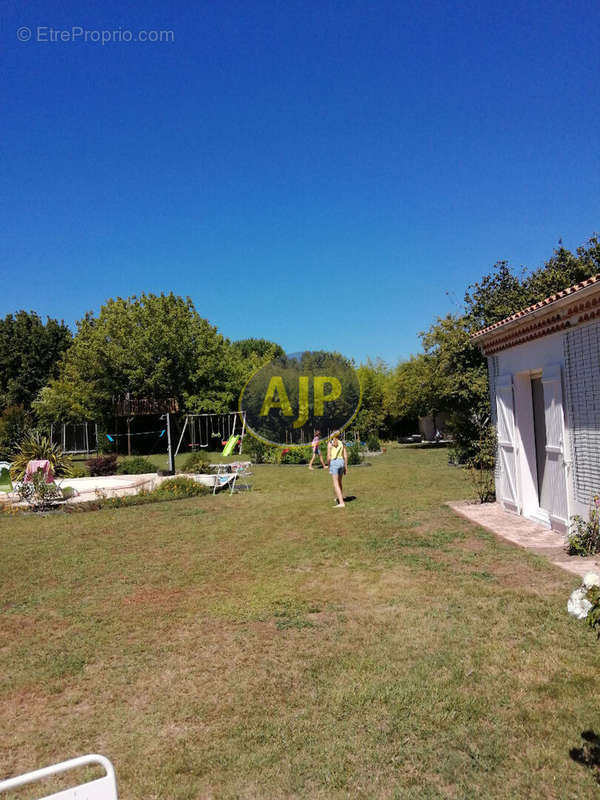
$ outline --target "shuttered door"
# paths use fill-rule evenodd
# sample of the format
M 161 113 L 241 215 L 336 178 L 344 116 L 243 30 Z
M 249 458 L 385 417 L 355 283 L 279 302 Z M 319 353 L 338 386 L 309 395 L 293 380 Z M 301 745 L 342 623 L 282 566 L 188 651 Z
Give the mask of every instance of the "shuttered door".
M 520 512 L 520 507 L 518 490 L 515 428 L 514 403 L 512 375 L 500 375 L 496 381 L 496 399 L 499 471 L 497 482 L 498 499 L 506 510 Z
M 553 365 L 544 368 L 542 378 L 544 397 L 546 436 L 544 482 L 540 501 L 540 506 L 549 513 L 552 525 L 561 529 L 567 526 L 568 518 L 567 490 L 564 454 L 564 426 L 561 372 L 560 365 Z

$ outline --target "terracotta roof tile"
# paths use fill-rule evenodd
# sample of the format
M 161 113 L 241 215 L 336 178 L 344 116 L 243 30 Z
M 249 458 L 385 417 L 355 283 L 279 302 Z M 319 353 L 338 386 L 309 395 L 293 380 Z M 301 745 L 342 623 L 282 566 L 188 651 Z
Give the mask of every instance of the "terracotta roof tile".
M 471 338 L 476 338 L 484 334 L 501 327 L 512 321 L 519 319 L 560 299 L 573 294 L 595 283 L 600 282 L 600 273 L 558 292 L 532 305 L 519 311 L 512 315 L 502 320 L 492 324 L 476 332 Z

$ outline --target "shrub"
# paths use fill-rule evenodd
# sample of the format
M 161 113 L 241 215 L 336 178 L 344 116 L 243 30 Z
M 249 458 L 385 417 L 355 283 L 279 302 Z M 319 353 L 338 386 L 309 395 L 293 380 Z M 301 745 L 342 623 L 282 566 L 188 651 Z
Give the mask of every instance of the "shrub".
M 113 452 L 115 448 L 115 444 L 109 440 L 106 433 L 102 432 L 98 432 L 96 446 L 98 454 L 104 455 Z
M 157 471 L 156 467 L 149 459 L 142 456 L 138 456 L 125 459 L 118 463 L 116 470 L 118 475 L 136 475 L 150 473 L 154 473 Z
M 189 454 L 184 463 L 183 471 L 191 473 L 202 473 L 206 474 L 210 471 L 209 464 L 209 455 L 203 451 L 197 451 Z
M 592 500 L 590 512 L 590 519 L 587 521 L 579 515 L 574 516 L 571 521 L 570 531 L 568 537 L 567 552 L 571 555 L 587 556 L 600 552 L 600 497 L 595 495 Z
M 359 442 L 357 441 L 347 446 L 348 460 L 348 465 L 358 465 L 362 463 L 362 448 Z
M 600 576 L 593 572 L 588 572 L 583 577 L 583 581 L 580 587 L 573 591 L 570 596 L 567 605 L 568 613 L 580 620 L 585 619 L 587 623 L 596 633 L 600 640 Z
M 49 437 L 38 432 L 33 432 L 25 435 L 12 457 L 11 476 L 14 480 L 20 480 L 24 478 L 29 460 L 48 460 L 52 469 L 54 476 L 67 476 L 71 474 L 72 462 L 70 457 L 64 453 L 58 445 L 52 443 Z
M 478 438 L 472 450 L 472 455 L 468 458 L 466 466 L 478 498 L 481 503 L 492 502 L 495 498 L 495 478 L 494 473 L 497 445 L 497 439 L 495 427 L 488 424 L 487 419 L 480 428 Z
M 159 499 L 176 499 L 195 496 L 212 493 L 212 489 L 192 479 L 183 476 L 179 476 L 164 481 L 154 490 L 150 494 Z
M 61 491 L 54 483 L 48 484 L 44 473 L 40 468 L 33 476 L 31 482 L 20 484 L 17 490 L 20 500 L 28 503 L 31 509 L 35 511 L 46 511 L 56 507 L 63 497 Z
M 266 463 L 276 463 L 280 454 L 280 450 L 277 446 L 268 444 L 258 439 L 251 435 L 247 434 L 244 438 L 243 445 L 243 453 L 249 456 L 252 461 L 257 464 Z
M 300 447 L 294 446 L 296 447 L 284 448 L 282 449 L 280 455 L 280 463 L 285 464 L 307 464 L 310 460 L 312 456 L 312 446 L 304 446 Z
M 70 478 L 83 478 L 89 476 L 89 472 L 84 466 L 77 464 L 72 467 Z
M 371 452 L 379 452 L 381 449 L 380 441 L 375 433 L 370 433 L 367 439 L 367 450 Z
M 83 503 L 68 504 L 62 507 L 66 513 L 81 513 L 105 509 L 128 507 L 181 499 L 213 493 L 211 488 L 198 483 L 192 479 L 180 476 L 165 481 L 152 491 L 142 491 L 137 494 L 107 498 L 102 492 L 98 492 L 96 500 Z
M 90 476 L 94 477 L 101 476 L 112 475 L 116 474 L 117 466 L 117 458 L 116 454 L 109 454 L 90 459 L 86 463 L 86 467 L 88 468 Z

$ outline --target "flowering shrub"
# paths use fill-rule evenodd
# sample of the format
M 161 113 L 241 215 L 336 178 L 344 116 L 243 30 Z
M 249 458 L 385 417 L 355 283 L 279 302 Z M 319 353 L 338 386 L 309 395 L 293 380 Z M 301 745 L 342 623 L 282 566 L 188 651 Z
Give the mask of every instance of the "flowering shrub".
M 572 555 L 578 555 L 583 556 L 592 555 L 600 552 L 600 497 L 597 495 L 593 497 L 590 510 L 590 517 L 588 521 L 578 515 L 572 517 L 571 524 L 571 529 L 568 538 L 567 552 Z
M 78 513 L 99 510 L 105 508 L 111 509 L 149 504 L 159 502 L 183 499 L 212 493 L 211 488 L 183 476 L 177 476 L 163 482 L 152 491 L 142 491 L 134 495 L 108 497 L 99 489 L 96 493 L 96 500 L 84 503 L 70 504 L 63 508 L 68 513 Z
M 56 507 L 63 498 L 61 491 L 54 483 L 48 484 L 44 473 L 41 469 L 33 474 L 31 482 L 18 484 L 17 493 L 22 502 L 26 502 L 33 511 L 47 511 Z
M 582 585 L 573 591 L 567 603 L 567 609 L 570 614 L 578 619 L 586 619 L 587 623 L 596 631 L 598 638 L 600 638 L 600 577 L 597 573 L 590 572 L 584 576 Z
M 157 499 L 177 499 L 212 493 L 210 487 L 205 486 L 197 482 L 192 479 L 181 476 L 172 478 L 163 482 L 155 489 L 150 494 Z

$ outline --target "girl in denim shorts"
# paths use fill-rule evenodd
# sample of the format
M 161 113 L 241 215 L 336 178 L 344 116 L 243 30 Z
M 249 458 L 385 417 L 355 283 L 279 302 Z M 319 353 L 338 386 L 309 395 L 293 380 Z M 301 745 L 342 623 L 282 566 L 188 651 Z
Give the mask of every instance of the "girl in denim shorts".
M 329 471 L 332 476 L 335 497 L 336 499 L 336 508 L 345 507 L 343 492 L 343 476 L 347 473 L 348 457 L 345 445 L 339 437 L 339 431 L 335 431 L 332 436 L 328 444 L 327 457 L 327 463 L 329 467 Z

